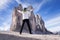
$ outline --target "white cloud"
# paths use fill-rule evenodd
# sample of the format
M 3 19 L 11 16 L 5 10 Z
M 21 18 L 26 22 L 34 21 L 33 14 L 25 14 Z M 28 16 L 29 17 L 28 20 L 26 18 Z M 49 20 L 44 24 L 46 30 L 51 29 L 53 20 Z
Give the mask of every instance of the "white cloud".
M 39 11 L 44 3 L 47 1 L 43 0 L 41 1 L 43 2 L 35 4 L 34 8 L 35 6 L 34 10 L 35 8 L 35 12 Z
M 3 31 L 8 31 L 10 28 L 11 20 L 9 19 L 4 22 L 3 23 L 0 27 L 0 30 Z
M 50 26 L 58 24 L 60 24 L 60 16 L 55 18 L 54 18 L 50 20 L 47 20 L 46 22 L 46 26 Z
M 3 25 L 0 25 L 0 30 L 3 31 L 9 31 L 11 23 L 11 16 L 12 18 L 11 14 L 5 16 L 8 17 L 6 19 L 2 17 L 0 17 L 1 18 L 3 19 L 0 19 L 5 21 L 0 23 Z M 10 13 L 11 13 L 11 10 L 7 11 Z
M 3 31 L 8 31 L 10 29 L 10 25 L 8 23 L 4 23 L 2 24 L 4 25 L 0 26 L 0 30 Z
M 50 30 L 52 32 L 59 32 L 60 30 L 60 26 L 55 26 L 47 29 Z
M 16 1 L 19 5 L 21 3 L 20 0 L 16 0 Z
M 45 23 L 47 29 L 53 32 L 55 32 L 60 31 L 60 16 L 56 17 L 51 19 L 52 20 L 47 20 Z
M 4 30 L 2 29 L 4 28 L 0 26 L 0 31 Z
M 0 20 L 6 20 L 3 22 L 1 24 L 3 25 L 0 25 L 0 30 L 5 31 L 9 30 L 10 27 L 10 23 L 11 23 L 11 16 L 9 15 L 8 17 L 6 14 L 5 16 L 7 16 L 7 18 L 6 19 L 0 16 Z M 7 9 L 9 7 L 10 2 L 12 2 L 12 0 L 0 0 L 0 11 L 2 10 L 3 11 L 4 9 Z M 8 13 L 11 13 L 11 11 L 7 11 Z M 0 15 L 1 15 L 1 12 L 0 12 Z M 9 16 L 10 16 L 10 17 Z
M 9 3 L 12 1 L 10 0 L 0 0 L 0 10 L 3 9 L 7 8 Z

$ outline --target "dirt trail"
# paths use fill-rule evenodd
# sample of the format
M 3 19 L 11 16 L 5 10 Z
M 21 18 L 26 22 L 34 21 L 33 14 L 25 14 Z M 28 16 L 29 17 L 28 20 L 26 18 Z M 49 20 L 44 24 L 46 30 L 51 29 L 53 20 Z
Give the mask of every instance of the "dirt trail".
M 22 33 L 20 36 L 19 32 L 0 32 L 0 40 L 60 40 L 60 35 L 40 35 L 34 34 Z

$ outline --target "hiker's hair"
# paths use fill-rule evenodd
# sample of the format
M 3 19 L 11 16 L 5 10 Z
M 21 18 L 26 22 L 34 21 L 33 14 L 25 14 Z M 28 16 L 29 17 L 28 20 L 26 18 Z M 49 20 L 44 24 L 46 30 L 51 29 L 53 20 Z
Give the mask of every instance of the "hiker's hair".
M 28 8 L 24 8 L 24 11 L 28 10 L 26 9 Z

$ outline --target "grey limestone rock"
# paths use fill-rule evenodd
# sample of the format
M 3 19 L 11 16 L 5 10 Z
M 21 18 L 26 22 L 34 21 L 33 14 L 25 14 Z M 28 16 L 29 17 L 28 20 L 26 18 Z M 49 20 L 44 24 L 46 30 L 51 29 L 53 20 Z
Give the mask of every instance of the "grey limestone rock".
M 38 15 L 34 15 L 33 10 L 31 11 L 31 15 L 29 19 L 32 32 L 39 34 L 43 33 L 41 34 L 48 33 L 52 33 L 50 32 L 45 28 L 45 24 L 41 16 L 37 14 Z M 14 11 L 13 9 L 12 17 L 12 21 L 10 29 L 10 31 L 15 31 L 19 32 L 23 22 L 22 21 L 22 14 L 21 13 L 16 10 L 18 10 L 22 11 L 23 9 L 22 5 L 21 4 L 17 7 L 15 7 Z M 28 28 L 26 22 L 23 29 L 24 32 L 28 32 Z M 29 6 L 26 8 L 30 10 L 34 8 L 32 6 Z

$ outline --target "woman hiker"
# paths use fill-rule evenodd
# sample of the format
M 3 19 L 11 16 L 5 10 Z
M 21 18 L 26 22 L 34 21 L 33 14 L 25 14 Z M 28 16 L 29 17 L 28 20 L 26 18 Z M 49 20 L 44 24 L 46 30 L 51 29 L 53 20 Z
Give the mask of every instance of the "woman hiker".
M 30 34 L 32 34 L 31 28 L 29 22 L 30 24 L 29 20 L 29 16 L 30 18 L 31 13 L 28 9 L 27 11 L 27 7 L 26 9 L 25 7 L 23 11 L 18 10 L 18 12 L 22 13 L 23 18 L 23 22 L 20 32 L 21 35 L 25 22 L 26 22 L 28 26 Z

